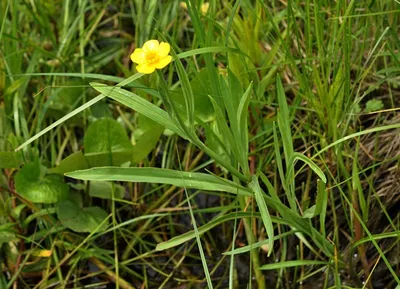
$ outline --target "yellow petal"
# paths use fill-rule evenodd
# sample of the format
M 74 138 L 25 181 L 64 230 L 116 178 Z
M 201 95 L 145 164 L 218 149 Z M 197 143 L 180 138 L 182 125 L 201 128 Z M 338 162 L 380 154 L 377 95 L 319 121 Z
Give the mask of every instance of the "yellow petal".
M 153 72 L 154 72 L 155 68 L 154 65 L 150 65 L 146 63 L 142 63 L 142 64 L 136 66 L 137 71 L 144 74 L 149 74 Z
M 145 42 L 142 48 L 144 52 L 157 51 L 159 47 L 159 43 L 158 40 L 150 40 L 146 42 Z
M 160 69 L 164 68 L 166 66 L 171 62 L 172 58 L 172 57 L 168 55 L 168 56 L 165 57 L 160 59 L 157 63 L 154 64 L 155 68 Z
M 50 250 L 39 250 L 35 252 L 32 254 L 39 257 L 50 257 L 52 255 L 52 251 Z
M 159 56 L 163 58 L 164 57 L 168 55 L 170 51 L 170 46 L 169 44 L 165 42 L 161 42 L 159 46 L 158 51 Z
M 208 3 L 203 3 L 201 6 L 201 11 L 203 15 L 207 14 L 207 12 L 209 8 L 210 3 L 206 2 Z
M 138 49 L 135 49 L 133 53 L 132 53 L 130 57 L 133 62 L 139 64 L 144 63 L 146 60 L 145 56 L 145 52 L 140 48 L 136 48 Z
M 186 10 L 187 10 L 187 6 L 186 2 L 180 2 L 180 7 Z

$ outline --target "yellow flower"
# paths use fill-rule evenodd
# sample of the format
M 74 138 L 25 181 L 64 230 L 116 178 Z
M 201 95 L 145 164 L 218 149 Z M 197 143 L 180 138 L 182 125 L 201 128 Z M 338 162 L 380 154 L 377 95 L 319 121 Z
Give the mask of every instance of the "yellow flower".
M 201 11 L 203 15 L 206 15 L 208 11 L 210 5 L 211 4 L 207 2 L 202 4 L 201 5 Z
M 200 9 L 203 15 L 206 15 L 208 11 L 210 4 L 209 2 L 205 2 L 201 4 Z M 184 10 L 188 10 L 187 7 L 187 6 L 186 2 L 180 2 L 180 7 L 184 9 Z
M 52 251 L 51 250 L 47 250 L 43 249 L 44 250 L 34 250 L 32 253 L 33 256 L 42 257 L 50 257 L 52 255 Z
M 161 69 L 168 65 L 172 60 L 172 56 L 168 55 L 170 51 L 170 46 L 168 43 L 164 42 L 159 43 L 157 40 L 150 40 L 145 42 L 142 48 L 138 48 L 134 50 L 130 57 L 133 62 L 137 64 L 136 68 L 139 73 L 149 74 L 155 71 L 155 69 Z

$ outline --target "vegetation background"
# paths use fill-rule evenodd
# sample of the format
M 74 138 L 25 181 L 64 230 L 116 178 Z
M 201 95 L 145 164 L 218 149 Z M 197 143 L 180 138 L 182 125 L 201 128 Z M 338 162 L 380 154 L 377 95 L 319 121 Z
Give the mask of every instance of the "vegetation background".
M 106 1 L 82 0 L 1 0 L 0 8 L 0 288 L 365 288 L 400 288 L 400 100 L 400 3 L 395 0 L 355 0 L 223 1 L 123 0 Z M 170 43 L 174 62 L 156 73 L 145 75 L 137 73 L 129 55 L 150 38 Z

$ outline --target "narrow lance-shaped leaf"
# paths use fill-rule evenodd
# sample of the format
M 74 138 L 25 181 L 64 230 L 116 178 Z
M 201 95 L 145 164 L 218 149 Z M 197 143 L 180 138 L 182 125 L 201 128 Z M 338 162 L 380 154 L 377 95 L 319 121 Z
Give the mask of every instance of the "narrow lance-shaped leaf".
M 235 255 L 249 252 L 250 251 L 268 244 L 269 242 L 268 238 L 267 240 L 263 240 L 256 243 L 251 244 L 243 247 L 240 247 L 231 251 L 224 252 L 223 255 Z M 283 233 L 274 237 L 274 241 L 277 241 L 285 237 L 292 235 L 298 231 L 292 230 L 291 231 Z M 285 223 L 283 222 L 282 222 L 283 224 Z
M 325 174 L 322 171 L 313 161 L 304 155 L 300 153 L 296 152 L 294 152 L 288 162 L 290 166 L 294 167 L 296 161 L 299 160 L 300 160 L 307 164 L 318 176 L 325 184 L 327 181 Z M 295 172 L 291 171 L 293 172 L 288 173 L 287 180 L 287 184 L 291 182 L 291 179 L 294 177 L 293 174 Z
M 277 96 L 279 105 L 278 118 L 278 125 L 280 133 L 282 137 L 284 151 L 285 159 L 288 160 L 292 157 L 293 149 L 292 137 L 290 129 L 290 122 L 289 124 L 290 117 L 286 97 L 280 77 L 277 74 L 276 84 L 277 88 Z M 287 162 L 286 166 L 288 169 L 292 166 Z
M 183 93 L 185 99 L 185 103 L 187 116 L 186 116 L 189 123 L 188 126 L 189 131 L 194 134 L 194 98 L 192 89 L 189 80 L 187 73 L 181 62 L 178 58 L 174 50 L 172 48 L 171 52 L 172 56 L 176 59 L 174 63 L 177 69 L 177 72 L 180 80 Z
M 317 183 L 317 188 L 318 190 L 317 195 L 316 210 L 320 215 L 320 231 L 322 234 L 325 239 L 326 234 L 325 227 L 325 222 L 327 210 L 328 194 L 326 190 L 326 184 L 324 183 L 320 180 L 318 180 Z
M 268 246 L 268 255 L 269 257 L 273 250 L 274 238 L 274 230 L 271 217 L 268 210 L 264 197 L 264 193 L 261 189 L 259 185 L 257 177 L 253 174 L 252 180 L 249 186 L 252 190 L 254 192 L 256 201 L 261 215 L 261 218 L 265 227 L 267 233 L 268 241 L 269 239 Z
M 182 118 L 181 112 L 184 115 L 183 109 L 179 106 L 180 105 L 171 98 L 171 94 L 168 87 L 166 82 L 164 79 L 164 75 L 158 70 L 159 80 L 159 86 L 160 96 L 168 114 L 172 122 L 180 129 L 189 137 L 194 136 L 193 130 L 189 129 L 189 125 L 186 125 L 185 121 L 188 117 Z M 186 103 L 186 100 L 183 101 Z
M 352 186 L 353 192 L 356 192 L 355 197 L 354 195 L 355 200 L 353 201 L 357 201 L 359 206 L 361 210 L 361 214 L 364 222 L 367 222 L 368 218 L 368 208 L 366 199 L 365 199 L 359 176 L 358 161 L 358 159 L 359 143 L 357 143 L 353 161 L 352 170 Z
M 258 217 L 260 215 L 249 212 L 239 212 L 237 213 L 231 213 L 223 216 L 217 217 L 206 224 L 198 228 L 198 233 L 201 235 L 215 227 L 221 224 L 230 220 L 253 217 Z M 167 241 L 157 244 L 156 250 L 160 251 L 168 249 L 175 247 L 195 238 L 195 233 L 193 230 L 188 232 L 181 235 L 175 237 Z
M 241 136 L 241 164 L 245 173 L 245 174 L 249 174 L 248 157 L 248 149 L 249 151 L 248 144 L 248 107 L 250 102 L 251 94 L 252 83 L 250 83 L 249 87 L 243 95 L 238 106 L 237 113 L 238 135 Z
M 292 261 L 285 261 L 276 263 L 268 264 L 264 265 L 259 268 L 262 270 L 273 270 L 291 267 L 303 266 L 320 265 L 328 265 L 329 263 L 324 261 L 304 260 L 294 260 Z
M 118 87 L 106 86 L 103 84 L 95 83 L 91 83 L 92 87 L 101 93 L 113 99 L 145 116 L 162 125 L 186 139 L 190 139 L 188 135 L 174 124 L 167 112 L 152 103 L 133 93 L 124 89 Z
M 30 138 L 16 149 L 16 151 L 17 151 L 23 148 L 43 135 L 52 129 L 56 127 L 72 117 L 81 112 L 87 108 L 98 102 L 106 97 L 105 95 L 101 94 L 94 98 L 79 107 L 66 115 L 41 131 L 32 137 Z M 137 73 L 117 84 L 117 86 L 123 86 L 128 84 L 131 82 L 136 80 L 142 76 L 144 75 L 140 73 Z
M 221 141 L 225 148 L 226 152 L 232 151 L 232 152 L 237 159 L 239 157 L 239 153 L 236 146 L 235 141 L 231 132 L 227 124 L 224 114 L 219 106 L 215 100 L 210 96 L 209 97 L 211 102 L 214 108 L 214 109 L 216 116 L 216 121 L 219 131 L 223 138 L 225 138 L 225 143 L 222 139 Z
M 247 189 L 237 185 L 231 181 L 223 180 L 211 175 L 201 173 L 189 172 L 185 172 L 166 169 L 156 168 L 137 167 L 133 168 L 107 167 L 100 168 L 95 168 L 67 173 L 66 176 L 77 179 L 94 181 L 116 181 L 139 182 L 158 183 L 167 184 L 194 189 L 229 192 L 230 193 L 251 196 L 251 192 Z

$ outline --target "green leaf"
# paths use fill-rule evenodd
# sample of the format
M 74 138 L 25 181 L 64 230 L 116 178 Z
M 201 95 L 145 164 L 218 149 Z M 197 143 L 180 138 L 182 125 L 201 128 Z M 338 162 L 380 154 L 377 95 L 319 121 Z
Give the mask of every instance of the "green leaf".
M 316 205 L 314 205 L 312 206 L 306 210 L 304 212 L 302 217 L 305 218 L 313 218 L 316 214 Z
M 326 184 L 322 181 L 321 180 L 317 180 L 317 195 L 316 204 L 315 215 L 321 214 L 322 212 L 326 210 L 327 194 L 326 188 Z
M 58 203 L 57 213 L 58 217 L 63 225 L 68 228 L 76 232 L 92 232 L 96 230 L 101 231 L 105 230 L 108 224 L 108 221 L 104 223 L 105 219 L 108 218 L 108 213 L 98 207 L 93 207 L 81 208 L 75 203 L 69 200 Z
M 7 119 L 3 103 L 1 103 L 0 106 L 0 150 L 2 151 L 7 150 L 6 141 L 6 137 L 8 130 L 7 123 Z M 0 87 L 1 85 L 1 79 L 0 81 Z M 1 165 L 1 161 L 0 163 Z
M 160 137 L 164 130 L 163 126 L 142 115 L 139 115 L 139 129 L 134 132 L 135 142 L 133 149 L 133 162 L 138 162 L 145 158 L 156 146 Z
M 180 82 L 181 87 L 185 102 L 186 114 L 186 118 L 188 122 L 188 126 L 187 128 L 190 133 L 194 133 L 194 128 L 195 102 L 192 88 L 189 79 L 188 75 L 185 68 L 180 60 L 176 59 L 174 62 L 176 69 Z M 175 51 L 171 48 L 171 53 L 172 57 L 177 58 Z
M 14 81 L 8 86 L 7 87 L 4 92 L 4 96 L 12 94 L 16 92 L 21 86 L 26 79 L 25 77 L 20 77 L 22 78 L 19 78 Z
M 268 246 L 269 250 L 268 251 L 268 255 L 269 257 L 273 250 L 274 236 L 274 230 L 271 217 L 268 210 L 266 202 L 264 198 L 264 193 L 261 189 L 258 182 L 257 177 L 253 175 L 252 180 L 252 181 L 249 185 L 249 186 L 252 190 L 254 192 L 256 201 L 261 215 L 261 218 L 265 227 L 267 233 L 268 241 L 269 239 Z
M 328 193 L 326 189 L 326 184 L 324 183 L 320 180 L 318 180 L 317 183 L 317 192 L 316 209 L 316 213 L 321 215 L 320 216 L 320 230 L 324 238 L 326 235 L 325 224 L 327 209 L 328 197 Z
M 250 174 L 248 162 L 248 153 L 249 149 L 248 146 L 248 133 L 249 129 L 248 126 L 248 110 L 251 94 L 252 83 L 251 83 L 241 98 L 237 110 L 237 135 L 240 136 L 240 151 L 242 152 L 241 159 L 241 165 L 246 175 Z
M 132 160 L 133 149 L 129 150 L 121 151 L 105 152 L 91 153 L 85 154 L 85 156 L 87 160 L 90 165 L 90 167 L 100 167 L 110 165 L 111 162 L 113 166 L 117 166 L 130 161 Z
M 129 139 L 126 134 L 124 128 L 116 121 L 110 118 L 104 118 L 96 121 L 90 125 L 85 135 L 84 144 L 85 149 L 85 153 L 92 153 L 114 151 L 122 151 L 131 149 L 132 146 Z
M 77 79 L 65 82 L 62 87 L 55 89 L 55 91 L 49 98 L 46 104 L 50 110 L 54 110 L 57 114 L 61 113 L 64 115 L 69 112 L 73 109 L 75 104 L 81 96 L 83 91 L 82 88 L 87 84 L 81 81 L 83 80 L 75 80 Z
M 16 150 L 17 151 L 23 148 L 40 137 L 59 125 L 63 123 L 72 117 L 76 115 L 92 105 L 105 98 L 105 96 L 101 94 L 87 102 L 73 111 L 69 113 L 41 131 L 29 139 L 19 146 Z
M 196 55 L 210 53 L 219 53 L 228 52 L 233 53 L 244 54 L 238 49 L 232 48 L 224 46 L 216 46 L 212 47 L 206 47 L 202 48 L 194 49 L 187 51 L 181 53 L 176 56 L 180 59 L 185 58 Z
M 224 252 L 223 255 L 234 255 L 239 254 L 246 253 L 257 248 L 261 247 L 265 245 L 268 245 L 269 241 L 268 238 L 267 240 L 263 240 L 246 246 L 237 248 L 233 250 Z M 288 232 L 285 232 L 279 235 L 274 237 L 274 242 L 276 239 L 276 241 L 280 240 L 284 237 L 289 236 L 297 232 L 298 231 L 292 230 Z
M 49 173 L 58 174 L 64 174 L 71 171 L 87 169 L 89 168 L 89 167 L 88 163 L 81 150 L 70 155 L 61 161 L 59 165 L 55 168 L 49 169 Z
M 77 179 L 95 181 L 116 181 L 139 182 L 157 183 L 168 184 L 191 189 L 196 189 L 214 191 L 220 191 L 243 195 L 252 196 L 249 190 L 237 185 L 231 181 L 223 180 L 211 175 L 200 173 L 187 172 L 156 168 L 141 167 L 131 168 L 109 167 L 105 167 L 103 168 L 97 168 L 67 173 L 66 176 Z
M 273 200 L 277 203 L 282 204 L 282 203 L 277 194 L 275 189 L 267 177 L 262 171 L 258 169 L 257 171 L 257 175 L 258 174 L 265 185 Z
M 85 155 L 91 167 L 98 166 L 114 165 L 116 166 L 126 162 L 131 161 L 132 155 L 132 145 L 123 127 L 115 120 L 108 118 L 104 118 L 96 121 L 90 125 L 85 135 L 84 139 Z
M 239 132 L 243 132 L 248 130 L 247 124 L 248 112 L 248 108 L 251 96 L 251 93 L 252 83 L 251 83 L 246 91 L 243 95 L 238 106 L 237 113 L 237 118 L 238 124 L 242 127 L 239 127 Z M 247 140 L 247 137 L 246 139 L 243 140 Z M 242 134 L 245 135 L 247 134 Z M 247 146 L 247 141 L 246 144 Z
M 239 212 L 237 213 L 232 213 L 225 215 L 217 217 L 206 224 L 198 228 L 198 234 L 201 235 L 215 227 L 221 224 L 230 220 L 238 219 L 243 218 L 249 218 L 258 217 L 260 215 L 249 212 Z M 157 251 L 160 251 L 172 248 L 184 243 L 196 237 L 196 232 L 193 230 L 185 233 L 181 235 L 174 237 L 167 241 L 158 244 L 156 248 Z
M 371 242 L 372 240 L 376 240 L 375 241 L 384 239 L 389 238 L 400 238 L 400 231 L 395 231 L 393 232 L 388 232 L 374 235 L 368 236 L 362 239 L 361 239 L 353 244 L 352 243 L 352 248 L 354 249 L 358 247 L 360 245 L 367 242 Z
M 352 169 L 352 188 L 353 192 L 357 192 L 357 197 L 355 197 L 353 201 L 358 203 L 359 207 L 361 210 L 361 215 L 364 222 L 367 222 L 368 218 L 369 209 L 368 207 L 368 203 L 364 195 L 364 191 L 362 187 L 361 181 L 359 177 L 358 158 L 359 152 L 359 148 L 360 144 L 358 143 L 357 142 L 356 148 L 354 154 Z
M 294 167 L 296 161 L 299 160 L 300 160 L 307 164 L 319 177 L 325 184 L 327 181 L 325 174 L 322 171 L 313 161 L 304 155 L 300 153 L 294 152 L 292 155 L 291 159 L 289 159 L 288 164 L 292 167 Z M 287 182 L 290 182 L 293 177 L 293 171 L 291 171 L 288 173 Z
M 330 121 L 338 121 L 343 111 L 344 87 L 345 79 L 344 70 L 342 65 L 340 65 L 333 82 L 329 89 L 329 91 L 327 99 L 329 102 L 326 106 L 331 109 L 328 112 L 328 116 L 331 115 L 335 117 L 335 120 L 330 119 Z
M 301 266 L 310 265 L 327 265 L 330 263 L 322 261 L 306 260 L 294 260 L 292 261 L 286 261 L 275 263 L 267 264 L 260 267 L 261 270 L 271 270 L 280 269 L 284 268 Z
M 195 106 L 194 109 L 195 117 L 200 119 L 203 122 L 208 122 L 214 119 L 214 111 L 208 95 L 212 95 L 212 91 L 210 87 L 210 83 L 209 76 L 206 70 L 201 70 L 196 76 L 195 78 L 190 81 L 190 85 L 192 89 Z M 181 88 L 178 89 L 170 92 L 170 95 L 173 101 L 176 101 L 183 109 L 185 105 L 185 99 Z
M 90 183 L 89 195 L 92 197 L 96 197 L 104 199 L 112 199 L 112 195 L 113 185 L 111 182 L 96 181 L 94 181 Z M 114 197 L 118 199 L 122 199 L 126 190 L 120 185 L 116 184 L 114 184 Z
M 2 244 L 5 243 L 16 241 L 18 240 L 14 232 L 13 232 L 8 229 L 8 230 L 5 228 L 0 228 L 0 248 Z
M 276 80 L 277 92 L 277 96 L 279 105 L 278 118 L 277 116 L 279 130 L 281 134 L 283 144 L 285 159 L 289 161 L 292 156 L 293 152 L 292 136 L 290 128 L 290 115 L 287 103 L 286 97 L 282 83 L 279 75 L 278 74 Z M 289 163 L 287 161 L 286 167 L 291 168 Z
M 34 203 L 47 203 L 47 204 L 59 202 L 67 198 L 69 190 L 68 185 L 63 182 L 63 177 L 56 175 L 44 175 L 43 170 L 40 166 L 39 162 L 27 163 L 17 174 L 15 178 L 16 190 L 21 196 Z
M 21 164 L 22 162 L 20 157 L 20 153 L 14 152 L 0 152 L 0 168 L 18 168 Z
M 100 94 L 94 98 L 77 108 L 52 124 L 41 131 L 32 137 L 30 138 L 17 148 L 16 151 L 20 150 L 46 133 L 77 114 L 101 100 L 103 100 L 106 96 L 107 95 Z M 123 80 L 116 85 L 121 86 L 127 85 L 132 82 L 143 76 L 144 75 L 140 73 L 136 73 L 128 78 Z M 105 85 L 99 84 L 103 87 Z
M 186 139 L 190 138 L 181 129 L 177 127 L 171 119 L 167 112 L 163 110 L 157 106 L 143 98 L 131 92 L 118 87 L 107 86 L 103 84 L 95 83 L 89 84 L 96 90 L 105 95 L 127 106 L 141 114 L 164 126 L 184 138 Z
M 220 140 L 221 147 L 223 147 L 226 153 L 228 153 L 232 152 L 236 158 L 239 158 L 239 153 L 237 149 L 236 143 L 231 131 L 228 125 L 224 114 L 222 110 L 218 104 L 214 99 L 210 97 L 210 100 L 214 108 L 215 114 L 216 114 L 216 118 L 215 122 L 216 122 L 219 134 L 220 135 L 214 134 L 214 135 L 217 139 L 219 136 L 219 142 Z
M 366 104 L 365 112 L 369 113 L 372 112 L 378 111 L 383 109 L 384 108 L 384 104 L 383 104 L 382 100 L 378 99 L 370 99 Z
M 218 126 L 217 121 L 214 121 L 207 124 L 204 124 L 203 128 L 206 139 L 206 143 L 207 147 L 213 151 L 226 161 L 225 162 L 229 163 L 230 160 L 229 156 L 230 146 L 225 139 L 225 142 L 221 141 L 225 138 L 223 138 Z

